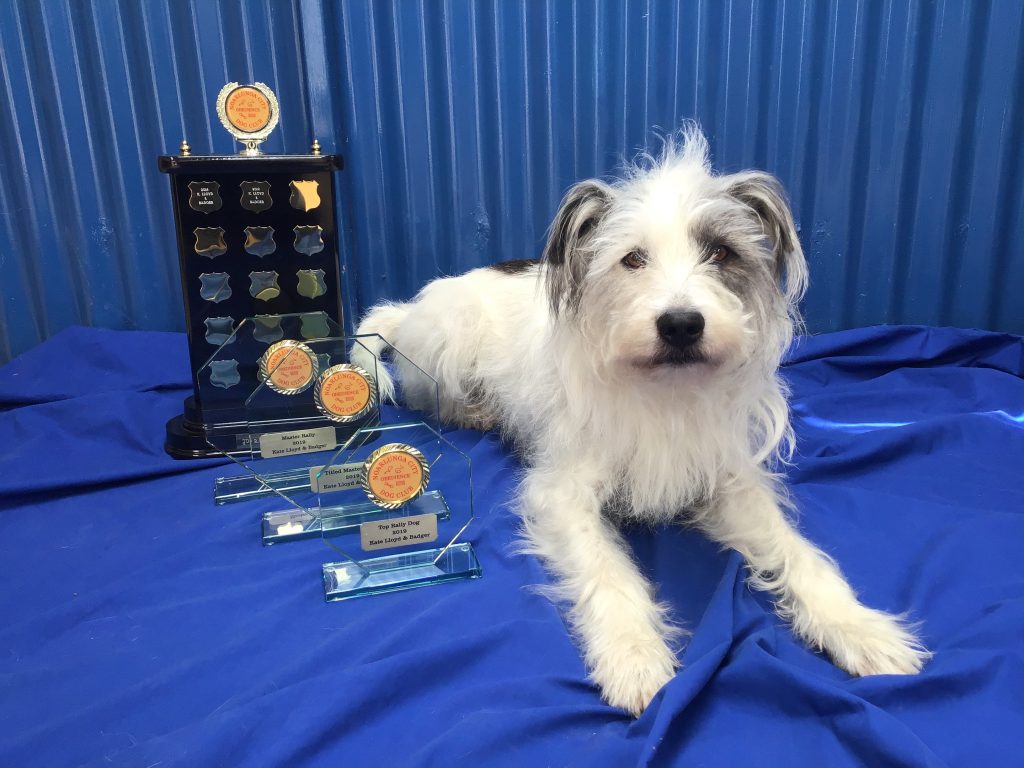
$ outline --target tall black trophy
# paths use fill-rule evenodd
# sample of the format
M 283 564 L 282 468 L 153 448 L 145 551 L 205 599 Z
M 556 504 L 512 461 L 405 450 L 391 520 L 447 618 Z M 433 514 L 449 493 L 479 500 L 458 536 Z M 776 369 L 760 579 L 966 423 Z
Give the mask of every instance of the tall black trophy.
M 226 129 L 245 147 L 238 155 L 194 156 L 184 140 L 177 155 L 159 156 L 159 169 L 170 177 L 194 393 L 184 401 L 184 413 L 167 422 L 165 450 L 176 459 L 249 452 L 253 435 L 245 401 L 260 383 L 260 363 L 271 346 L 285 339 L 300 342 L 344 335 L 333 174 L 343 166 L 340 155 L 322 155 L 317 141 L 306 155 L 265 155 L 258 147 L 279 122 L 278 102 L 272 91 L 262 83 L 247 85 L 229 83 L 217 99 L 217 112 Z M 297 421 L 321 416 L 310 397 L 289 400 L 264 418 Z

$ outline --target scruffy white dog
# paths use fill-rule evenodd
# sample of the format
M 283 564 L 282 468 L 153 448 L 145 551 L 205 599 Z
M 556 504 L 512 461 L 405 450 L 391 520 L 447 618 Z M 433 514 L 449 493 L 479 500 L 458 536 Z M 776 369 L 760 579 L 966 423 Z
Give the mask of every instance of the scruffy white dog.
M 717 543 L 741 552 L 750 568 L 750 583 L 777 596 L 777 607 L 799 636 L 854 675 L 917 673 L 929 655 L 900 618 L 863 606 L 832 560 L 800 535 L 785 514 L 786 495 L 771 467 L 793 451 L 785 388 L 776 371 L 799 320 L 797 304 L 807 284 L 806 264 L 782 189 L 774 178 L 758 171 L 719 176 L 710 171 L 706 139 L 689 125 L 656 158 L 646 155 L 617 182 L 584 181 L 569 189 L 553 222 L 541 262 L 509 262 L 430 282 L 411 303 L 381 305 L 368 312 L 358 331 L 381 335 L 438 380 L 443 418 L 479 429 L 500 428 L 522 448 L 529 464 L 520 499 L 527 547 L 548 565 L 595 680 L 607 701 L 638 716 L 679 666 L 672 644 L 679 633 L 631 556 L 614 520 L 692 522 Z M 386 396 L 393 383 L 380 382 Z

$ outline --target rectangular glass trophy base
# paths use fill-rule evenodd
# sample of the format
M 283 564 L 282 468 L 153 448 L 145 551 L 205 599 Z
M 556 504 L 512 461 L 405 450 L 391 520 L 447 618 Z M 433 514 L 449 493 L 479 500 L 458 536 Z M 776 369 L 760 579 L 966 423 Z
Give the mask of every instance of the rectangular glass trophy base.
M 285 495 L 298 492 L 310 492 L 310 468 L 301 468 L 277 472 L 267 472 L 257 476 L 253 474 L 220 477 L 215 480 L 214 500 L 217 505 L 246 501 L 273 496 L 279 492 Z
M 395 513 L 384 510 L 368 501 L 367 503 L 334 508 L 321 508 L 315 516 L 311 511 L 293 509 L 264 513 L 262 523 L 262 540 L 264 545 L 321 537 L 328 538 L 345 534 L 358 534 L 359 526 L 365 523 L 394 517 Z M 402 508 L 402 516 L 436 514 L 439 521 L 449 520 L 451 513 L 443 495 L 438 491 L 428 491 Z
M 395 554 L 353 562 L 328 563 L 323 566 L 323 576 L 325 599 L 330 602 L 415 588 L 457 580 L 478 578 L 483 574 L 471 543 L 454 544 L 446 550 L 434 549 L 404 554 Z

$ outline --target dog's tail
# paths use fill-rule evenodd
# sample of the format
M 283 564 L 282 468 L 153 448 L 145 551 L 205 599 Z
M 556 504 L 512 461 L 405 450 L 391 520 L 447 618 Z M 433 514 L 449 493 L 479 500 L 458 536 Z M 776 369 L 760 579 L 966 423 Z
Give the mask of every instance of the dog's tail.
M 367 338 L 360 339 L 353 346 L 350 357 L 352 362 L 369 372 L 376 372 L 378 393 L 381 401 L 394 401 L 395 385 L 392 376 L 381 360 L 381 355 L 390 345 L 400 325 L 408 313 L 406 305 L 398 303 L 382 303 L 369 311 L 362 319 L 357 330 L 357 335 L 371 335 Z

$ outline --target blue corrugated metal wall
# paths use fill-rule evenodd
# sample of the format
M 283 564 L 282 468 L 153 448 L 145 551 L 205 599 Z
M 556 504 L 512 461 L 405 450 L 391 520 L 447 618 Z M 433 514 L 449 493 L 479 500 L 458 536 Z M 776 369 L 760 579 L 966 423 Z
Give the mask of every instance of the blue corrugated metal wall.
M 804 307 L 812 331 L 884 322 L 951 324 L 1024 332 L 1024 304 L 1015 295 L 1024 284 L 1024 2 L 976 1 L 747 2 L 394 0 L 390 2 L 113 0 L 0 1 L 0 70 L 6 110 L 0 110 L 0 359 L 16 354 L 70 323 L 174 330 L 182 325 L 168 190 L 153 160 L 187 136 L 195 153 L 232 151 L 233 143 L 216 121 L 212 103 L 224 82 L 262 80 L 278 92 L 284 117 L 267 150 L 305 152 L 313 136 L 348 159 L 340 188 L 350 302 L 356 312 L 382 297 L 408 297 L 428 278 L 500 259 L 535 255 L 561 192 L 577 178 L 606 173 L 650 140 L 652 125 L 671 130 L 684 117 L 696 117 L 710 136 L 717 166 L 727 171 L 755 165 L 776 173 L 788 188 L 812 266 L 812 288 Z

